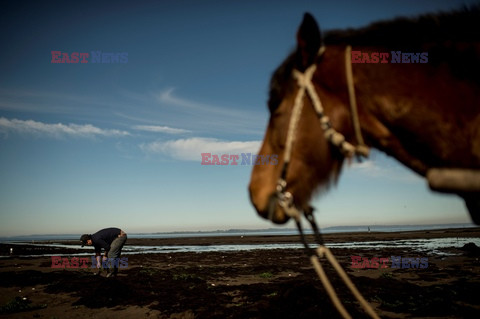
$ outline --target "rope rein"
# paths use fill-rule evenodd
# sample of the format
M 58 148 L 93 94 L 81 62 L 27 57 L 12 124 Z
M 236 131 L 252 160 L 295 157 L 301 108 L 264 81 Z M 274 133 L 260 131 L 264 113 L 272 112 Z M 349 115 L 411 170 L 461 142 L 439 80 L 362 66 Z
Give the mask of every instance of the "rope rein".
M 347 46 L 345 53 L 345 62 L 347 85 L 349 95 L 350 109 L 352 114 L 353 124 L 355 134 L 358 144 L 356 148 L 357 153 L 365 157 L 368 157 L 369 152 L 368 148 L 365 144 L 362 136 L 358 114 L 358 110 L 356 100 L 354 85 L 352 65 L 351 60 L 351 46 Z
M 367 313 L 371 317 L 375 319 L 380 319 L 368 302 L 367 302 L 338 262 L 333 254 L 328 247 L 321 245 L 316 249 L 317 256 L 312 255 L 310 258 L 312 264 L 331 299 L 338 312 L 346 319 L 351 317 L 339 300 L 324 271 L 318 259 L 325 256 L 330 263 L 339 275 L 345 284 L 350 290 L 362 307 Z
M 295 140 L 297 126 L 300 118 L 304 103 L 305 93 L 307 93 L 312 103 L 323 130 L 325 138 L 333 145 L 337 147 L 348 159 L 355 155 L 359 157 L 368 157 L 369 151 L 363 140 L 358 116 L 351 63 L 351 49 L 349 45 L 345 52 L 346 75 L 351 114 L 356 138 L 358 144 L 355 146 L 345 140 L 344 135 L 338 132 L 333 128 L 329 119 L 324 113 L 323 107 L 312 81 L 313 76 L 316 70 L 316 64 L 309 66 L 303 73 L 297 70 L 293 70 L 293 76 L 299 87 L 294 103 L 288 129 L 282 170 L 276 186 L 276 197 L 278 205 L 284 210 L 285 214 L 294 219 L 298 229 L 303 243 L 313 266 L 334 305 L 343 318 L 348 319 L 352 318 L 342 304 L 322 267 L 320 261 L 323 257 L 327 259 L 366 312 L 374 319 L 380 319 L 370 305 L 363 297 L 329 249 L 325 246 L 317 225 L 313 216 L 313 209 L 311 208 L 307 211 L 301 211 L 295 206 L 292 193 L 286 191 L 287 187 L 286 177 L 291 157 L 293 144 Z M 315 251 L 309 247 L 304 235 L 301 223 L 302 214 L 308 220 L 314 232 L 316 241 L 319 245 Z M 326 47 L 322 46 L 317 55 L 322 56 Z
M 333 304 L 341 316 L 345 319 L 352 319 L 351 315 L 347 311 L 338 297 L 335 290 L 332 285 L 321 264 L 320 260 L 325 257 L 332 266 L 344 283 L 349 289 L 360 305 L 371 318 L 376 319 L 380 319 L 380 318 L 359 291 L 339 263 L 329 248 L 325 246 L 317 225 L 313 216 L 313 212 L 307 212 L 304 214 L 313 229 L 316 241 L 319 245 L 315 250 L 310 247 L 306 240 L 301 223 L 301 213 L 297 208 L 292 208 L 297 210 L 295 221 L 300 234 L 301 240 L 304 246 L 312 264 L 321 282 Z

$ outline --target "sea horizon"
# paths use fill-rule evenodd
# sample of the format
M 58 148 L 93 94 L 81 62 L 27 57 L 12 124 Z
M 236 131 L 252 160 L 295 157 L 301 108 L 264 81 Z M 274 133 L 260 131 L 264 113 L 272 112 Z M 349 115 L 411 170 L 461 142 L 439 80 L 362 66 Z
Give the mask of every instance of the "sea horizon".
M 261 236 L 276 235 L 285 236 L 298 234 L 297 228 L 275 228 L 253 229 L 236 229 L 232 228 L 227 230 L 209 230 L 187 231 L 144 232 L 132 233 L 128 233 L 129 238 L 145 239 L 164 238 L 184 238 L 226 236 Z M 395 232 L 408 231 L 431 230 L 462 228 L 473 228 L 478 226 L 472 223 L 451 223 L 447 224 L 422 224 L 390 225 L 361 225 L 339 226 L 332 226 L 319 229 L 323 234 L 336 233 L 361 232 Z M 6 236 L 0 236 L 0 242 L 13 242 L 20 241 L 24 242 L 31 241 L 72 240 L 77 240 L 81 234 L 39 234 Z M 310 229 L 305 229 L 306 234 L 312 233 Z

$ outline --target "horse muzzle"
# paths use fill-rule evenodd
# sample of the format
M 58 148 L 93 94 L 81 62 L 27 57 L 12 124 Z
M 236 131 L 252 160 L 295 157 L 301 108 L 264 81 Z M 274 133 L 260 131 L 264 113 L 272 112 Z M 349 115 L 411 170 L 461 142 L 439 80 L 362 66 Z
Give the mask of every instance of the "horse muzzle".
M 278 194 L 276 193 L 272 193 L 269 198 L 266 212 L 262 214 L 262 213 L 259 212 L 260 215 L 276 224 L 285 224 L 290 218 L 285 212 L 283 208 L 280 206 Z
M 284 191 L 283 187 L 275 186 L 277 187 L 267 189 L 264 184 L 252 181 L 248 187 L 250 200 L 259 216 L 263 218 L 271 221 L 276 224 L 285 224 L 291 217 L 286 213 L 285 208 L 286 198 L 285 194 L 288 193 Z
M 255 196 L 254 198 L 252 190 L 250 192 L 250 198 L 251 202 L 258 214 L 260 216 L 265 219 L 269 220 L 276 224 L 284 224 L 291 218 L 287 215 L 279 204 L 277 193 L 273 193 L 263 200 L 261 200 Z

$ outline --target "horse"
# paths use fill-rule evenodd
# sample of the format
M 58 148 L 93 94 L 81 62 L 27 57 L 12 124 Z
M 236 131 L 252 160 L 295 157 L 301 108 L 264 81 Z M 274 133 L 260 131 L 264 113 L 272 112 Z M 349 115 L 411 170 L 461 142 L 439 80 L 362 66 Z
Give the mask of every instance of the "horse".
M 270 82 L 268 104 L 270 116 L 258 157 L 278 154 L 278 165 L 254 165 L 248 188 L 250 200 L 259 215 L 277 224 L 286 223 L 292 216 L 286 208 L 290 207 L 302 212 L 311 212 L 310 201 L 315 194 L 327 190 L 338 181 L 345 160 L 349 161 L 355 156 L 367 156 L 365 149 L 373 147 L 391 156 L 418 174 L 427 177 L 433 190 L 457 194 L 464 199 L 473 222 L 480 224 L 480 35 L 480 6 L 443 13 L 422 15 L 414 18 L 401 18 L 377 22 L 359 29 L 335 30 L 322 34 L 314 17 L 310 13 L 305 14 L 296 35 L 296 47 L 274 72 Z

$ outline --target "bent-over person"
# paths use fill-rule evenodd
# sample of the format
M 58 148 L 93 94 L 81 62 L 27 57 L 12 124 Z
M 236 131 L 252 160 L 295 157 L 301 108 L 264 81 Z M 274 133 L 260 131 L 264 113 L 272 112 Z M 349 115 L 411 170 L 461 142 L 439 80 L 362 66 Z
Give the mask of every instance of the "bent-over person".
M 106 263 L 109 267 L 107 269 L 108 272 L 107 277 L 117 276 L 120 254 L 121 256 L 121 251 L 127 239 L 127 234 L 121 229 L 112 227 L 103 229 L 93 234 L 83 234 L 80 239 L 82 247 L 86 245 L 90 246 L 94 246 L 98 271 L 98 275 L 102 267 L 102 263 Z M 105 254 L 102 257 L 102 248 Z

